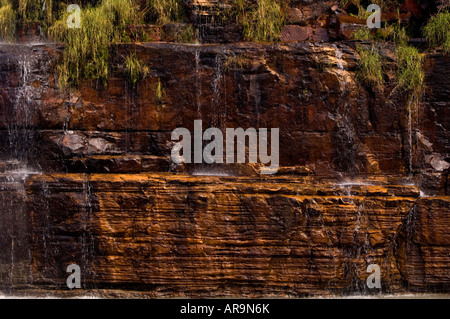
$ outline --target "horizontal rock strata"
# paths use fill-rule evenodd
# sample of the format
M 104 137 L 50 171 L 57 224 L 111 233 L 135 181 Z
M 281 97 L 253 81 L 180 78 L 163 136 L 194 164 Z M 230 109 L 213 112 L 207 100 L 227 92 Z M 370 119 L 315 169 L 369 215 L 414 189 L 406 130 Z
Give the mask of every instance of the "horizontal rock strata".
M 85 83 L 77 90 L 59 90 L 55 68 L 63 48 L 56 44 L 2 45 L 0 51 L 0 225 L 0 290 L 10 294 L 26 290 L 47 291 L 66 290 L 67 264 L 80 264 L 85 291 L 103 291 L 106 296 L 123 289 L 125 295 L 138 291 L 152 297 L 191 296 L 298 296 L 326 294 L 379 293 L 366 287 L 368 264 L 381 265 L 383 292 L 449 292 L 449 261 L 449 105 L 450 85 L 447 79 L 450 59 L 437 53 L 426 57 L 427 91 L 418 107 L 410 108 L 407 95 L 390 94 L 395 86 L 394 54 L 388 45 L 381 48 L 387 64 L 385 90 L 364 87 L 356 78 L 357 42 L 333 44 L 303 42 L 271 44 L 243 43 L 198 46 L 163 43 L 122 44 L 114 48 L 111 76 L 105 88 L 95 81 Z M 252 165 L 233 165 L 213 168 L 203 165 L 175 166 L 170 159 L 172 131 L 180 126 L 192 130 L 196 119 L 202 119 L 204 128 L 280 128 L 280 168 L 277 175 L 263 178 Z M 123 76 L 123 56 L 132 51 L 150 68 L 150 75 L 132 87 Z
M 446 270 L 449 259 L 448 236 L 443 224 L 448 225 L 449 198 L 420 198 L 416 186 L 338 185 L 331 183 L 314 184 L 308 179 L 277 178 L 269 179 L 198 177 L 147 174 L 133 175 L 62 175 L 34 176 L 27 183 L 29 211 L 31 215 L 33 235 L 33 271 L 35 283 L 64 287 L 66 275 L 61 265 L 75 263 L 83 267 L 88 286 L 102 288 L 132 287 L 155 296 L 231 296 L 235 295 L 258 296 L 297 296 L 313 294 L 368 292 L 365 281 L 368 264 L 378 264 L 381 268 L 384 291 L 395 292 L 413 290 L 420 291 L 449 289 L 450 280 Z

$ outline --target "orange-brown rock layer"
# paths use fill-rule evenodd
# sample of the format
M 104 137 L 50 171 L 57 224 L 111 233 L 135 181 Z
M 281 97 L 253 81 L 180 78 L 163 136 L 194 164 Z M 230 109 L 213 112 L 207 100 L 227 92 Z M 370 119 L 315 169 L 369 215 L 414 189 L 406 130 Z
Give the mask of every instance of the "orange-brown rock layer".
M 449 198 L 420 198 L 418 188 L 414 186 L 383 186 L 379 180 L 367 184 L 352 184 L 316 183 L 308 178 L 273 178 L 263 179 L 175 176 L 171 174 L 108 175 L 63 174 L 33 177 L 27 182 L 28 203 L 32 221 L 33 243 L 33 284 L 64 288 L 66 276 L 64 264 L 76 263 L 82 267 L 86 286 L 98 289 L 116 289 L 125 288 L 145 291 L 151 296 L 296 296 L 315 294 L 370 292 L 366 285 L 368 264 L 377 264 L 381 267 L 383 290 L 387 292 L 422 291 L 448 291 L 450 284 L 447 268 L 450 258 L 448 228 Z

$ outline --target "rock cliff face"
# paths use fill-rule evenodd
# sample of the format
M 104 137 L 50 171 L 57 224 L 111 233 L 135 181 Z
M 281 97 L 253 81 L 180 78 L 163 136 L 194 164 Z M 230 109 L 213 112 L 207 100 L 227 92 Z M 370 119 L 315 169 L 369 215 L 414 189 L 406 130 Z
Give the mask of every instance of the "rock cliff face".
M 450 287 L 449 182 L 449 108 L 450 84 L 447 78 L 450 58 L 437 54 L 427 56 L 427 92 L 420 103 L 409 106 L 407 96 L 391 93 L 395 85 L 391 66 L 384 91 L 365 88 L 355 77 L 357 55 L 354 42 L 332 44 L 302 42 L 271 44 L 240 43 L 195 46 L 164 43 L 123 44 L 112 49 L 114 70 L 106 88 L 90 81 L 76 91 L 63 91 L 57 88 L 55 69 L 62 47 L 50 44 L 1 45 L 0 50 L 0 245 L 0 288 L 8 293 L 65 290 L 66 267 L 73 262 L 81 266 L 84 290 L 112 295 L 111 290 L 139 291 L 147 296 L 294 296 L 374 292 L 366 287 L 368 264 L 380 265 L 384 292 L 448 292 Z M 170 159 L 172 131 L 180 126 L 192 130 L 195 120 L 202 119 L 204 128 L 280 128 L 280 169 L 276 176 L 260 176 L 252 165 L 209 166 L 205 165 L 175 166 Z M 150 76 L 132 87 L 123 78 L 123 55 L 133 51 L 150 67 Z M 392 62 L 391 47 L 384 47 L 384 56 Z
M 430 222 L 420 215 L 434 205 L 437 233 L 444 218 L 439 212 L 449 204 L 445 199 L 420 199 L 417 188 L 412 186 L 337 185 L 333 183 L 316 184 L 309 178 L 275 178 L 267 180 L 243 178 L 189 177 L 167 174 L 113 175 L 55 175 L 34 177 L 27 186 L 34 233 L 34 284 L 64 287 L 65 272 L 59 265 L 77 261 L 84 266 L 85 281 L 90 287 L 111 288 L 124 287 L 147 291 L 153 296 L 233 296 L 289 296 L 366 291 L 367 266 L 374 262 L 382 268 L 384 290 L 394 292 L 402 291 L 406 288 L 426 291 L 446 287 L 446 261 L 448 257 L 444 238 L 421 238 Z M 409 220 L 415 220 L 416 226 L 409 225 Z

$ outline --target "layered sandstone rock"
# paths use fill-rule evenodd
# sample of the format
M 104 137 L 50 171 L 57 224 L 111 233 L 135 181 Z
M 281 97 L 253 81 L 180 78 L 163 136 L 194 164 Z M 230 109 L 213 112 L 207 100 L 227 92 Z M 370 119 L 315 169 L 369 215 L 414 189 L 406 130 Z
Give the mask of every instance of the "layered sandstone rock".
M 396 293 L 408 291 L 447 292 L 450 286 L 447 266 L 450 261 L 448 174 L 449 165 L 448 110 L 450 87 L 446 75 L 450 62 L 449 58 L 438 54 L 427 56 L 427 93 L 417 108 L 411 109 L 406 95 L 389 95 L 396 84 L 390 47 L 382 48 L 387 62 L 387 84 L 384 90 L 366 88 L 354 77 L 357 57 L 355 43 L 323 44 L 305 43 L 262 44 L 248 43 L 200 46 L 159 43 L 128 44 L 116 46 L 112 61 L 113 71 L 106 88 L 94 82 L 84 84 L 79 90 L 63 91 L 57 87 L 55 67 L 61 51 L 59 45 L 2 45 L 0 51 L 0 146 L 1 246 L 8 247 L 0 253 L 0 287 L 11 294 L 28 289 L 53 291 L 65 288 L 67 264 L 80 264 L 86 291 L 139 290 L 151 296 L 292 296 L 370 292 L 365 284 L 367 265 L 377 264 L 381 266 L 383 291 Z M 280 128 L 280 169 L 277 175 L 260 177 L 249 164 L 212 168 L 205 165 L 175 167 L 170 159 L 172 129 L 183 127 L 193 130 L 194 120 L 202 119 L 204 128 Z M 123 55 L 131 50 L 150 67 L 150 76 L 131 88 L 123 76 Z M 161 97 L 156 90 L 159 82 L 162 88 Z
M 169 135 L 175 128 L 182 127 L 193 130 L 194 120 L 201 119 L 204 127 L 231 128 L 280 128 L 280 145 L 291 145 L 280 153 L 280 166 L 307 166 L 315 175 L 334 177 L 366 174 L 415 176 L 425 183 L 423 173 L 435 174 L 431 194 L 445 194 L 445 182 L 448 171 L 447 107 L 449 90 L 445 75 L 449 62 L 448 58 L 436 55 L 427 59 L 428 93 L 417 109 L 407 104 L 407 96 L 398 94 L 389 96 L 395 85 L 395 72 L 388 71 L 387 76 L 392 80 L 383 91 L 374 91 L 361 85 L 355 76 L 357 54 L 354 49 L 356 44 L 351 42 L 346 45 L 314 44 L 310 43 L 217 45 L 201 47 L 160 43 L 120 45 L 114 62 L 115 68 L 106 88 L 94 82 L 83 85 L 79 91 L 65 92 L 58 90 L 51 72 L 47 76 L 39 75 L 36 69 L 51 70 L 58 55 L 58 47 L 32 46 L 22 58 L 34 61 L 20 61 L 21 57 L 14 56 L 16 45 L 5 45 L 6 52 L 3 56 L 3 87 L 1 93 L 2 107 L 0 122 L 4 160 L 22 146 L 29 162 L 45 171 L 65 172 L 70 171 L 81 172 L 77 165 L 90 158 L 97 162 L 103 156 L 115 156 L 116 167 L 120 157 L 135 156 L 137 162 L 145 160 L 145 156 L 167 158 L 173 145 Z M 129 87 L 123 75 L 123 53 L 134 51 L 150 68 L 151 76 L 139 82 L 137 88 Z M 25 87 L 22 83 L 20 68 L 27 64 L 32 66 Z M 388 66 L 393 67 L 391 50 L 387 46 L 385 52 Z M 159 82 L 162 88 L 162 96 L 158 98 L 156 88 Z M 412 111 L 411 120 L 408 114 L 410 107 Z
M 367 265 L 376 263 L 381 267 L 384 292 L 420 291 L 446 291 L 450 283 L 446 266 L 449 260 L 448 235 L 444 225 L 448 225 L 448 198 L 419 199 L 419 189 L 414 186 L 382 186 L 382 181 L 372 181 L 371 185 L 319 183 L 310 178 L 278 178 L 260 179 L 175 176 L 171 174 L 109 175 L 55 175 L 35 176 L 27 182 L 28 200 L 33 232 L 33 264 L 34 284 L 54 288 L 65 286 L 65 274 L 61 264 L 77 263 L 82 266 L 86 287 L 104 289 L 127 287 L 145 291 L 152 296 L 297 296 L 315 294 L 370 292 L 365 283 Z

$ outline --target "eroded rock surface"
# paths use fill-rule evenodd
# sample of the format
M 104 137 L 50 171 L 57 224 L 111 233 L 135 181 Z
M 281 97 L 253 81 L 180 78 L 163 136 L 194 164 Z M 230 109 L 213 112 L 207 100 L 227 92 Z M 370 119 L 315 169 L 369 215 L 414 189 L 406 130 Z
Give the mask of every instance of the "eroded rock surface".
M 333 44 L 304 42 L 272 44 L 239 43 L 201 46 L 153 43 L 119 45 L 112 61 L 114 69 L 106 88 L 94 82 L 86 83 L 77 91 L 63 91 L 57 88 L 55 68 L 61 49 L 58 45 L 1 45 L 0 52 L 0 183 L 2 233 L 0 239 L 3 247 L 12 247 L 0 252 L 0 287 L 9 292 L 24 289 L 65 289 L 66 265 L 77 262 L 82 268 L 85 288 L 140 290 L 151 296 L 291 296 L 369 292 L 365 284 L 367 265 L 380 264 L 384 292 L 449 292 L 450 278 L 447 269 L 450 259 L 448 176 L 449 166 L 449 58 L 438 54 L 427 56 L 427 93 L 415 109 L 409 107 L 407 96 L 391 93 L 395 85 L 391 48 L 384 48 L 387 64 L 387 84 L 383 91 L 365 88 L 355 77 L 357 55 L 354 42 Z M 203 119 L 203 128 L 280 128 L 280 169 L 277 175 L 260 177 L 249 164 L 224 167 L 226 177 L 213 177 L 207 166 L 174 167 L 170 159 L 172 130 L 181 126 L 192 130 L 196 119 Z M 150 76 L 131 88 L 123 77 L 123 53 L 131 50 L 150 67 Z M 156 89 L 159 82 L 163 90 L 160 97 Z

